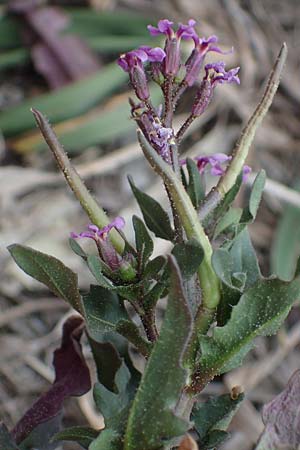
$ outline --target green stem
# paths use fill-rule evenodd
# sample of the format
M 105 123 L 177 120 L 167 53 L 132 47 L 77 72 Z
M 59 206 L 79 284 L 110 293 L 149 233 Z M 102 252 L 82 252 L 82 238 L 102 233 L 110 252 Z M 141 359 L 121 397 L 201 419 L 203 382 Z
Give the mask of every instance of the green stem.
M 77 198 L 93 224 L 101 228 L 105 226 L 110 222 L 105 212 L 90 193 L 76 170 L 72 165 L 67 155 L 47 120 L 43 114 L 37 110 L 32 108 L 32 112 L 35 118 L 37 124 L 45 140 L 53 154 L 67 182 Z M 110 233 L 110 240 L 117 251 L 121 254 L 123 253 L 125 242 L 117 230 L 113 229 Z
M 212 248 L 208 238 L 203 229 L 193 205 L 180 180 L 168 164 L 158 155 L 145 138 L 142 133 L 138 131 L 138 138 L 142 149 L 148 161 L 155 171 L 160 175 L 167 186 L 174 205 L 180 218 L 182 224 L 188 238 L 195 238 L 200 244 L 204 251 L 204 258 L 198 270 L 198 274 L 202 292 L 202 306 L 213 312 L 218 305 L 220 297 L 219 282 L 211 264 Z

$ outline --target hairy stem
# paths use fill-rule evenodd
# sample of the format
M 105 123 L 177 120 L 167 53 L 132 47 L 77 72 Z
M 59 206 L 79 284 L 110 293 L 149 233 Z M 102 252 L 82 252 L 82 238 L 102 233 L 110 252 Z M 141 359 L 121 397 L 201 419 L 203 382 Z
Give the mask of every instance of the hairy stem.
M 160 175 L 167 186 L 177 212 L 188 238 L 195 238 L 200 244 L 204 251 L 204 258 L 199 268 L 198 273 L 202 294 L 202 305 L 209 310 L 212 310 L 212 315 L 219 302 L 220 297 L 219 282 L 211 264 L 212 248 L 210 243 L 199 221 L 197 214 L 185 189 L 180 180 L 169 166 L 155 151 L 140 132 L 138 130 L 138 138 L 142 149 L 148 161 L 155 171 Z
M 173 78 L 172 76 L 168 76 L 165 81 L 163 88 L 165 100 L 165 105 L 164 118 L 163 122 L 165 127 L 167 128 L 171 128 L 172 124 L 173 114 L 173 107 L 172 94 Z
M 196 116 L 192 114 L 188 116 L 188 117 L 179 130 L 176 135 L 176 140 L 178 144 L 180 143 L 182 139 L 184 134 L 189 127 L 194 121 L 196 118 Z

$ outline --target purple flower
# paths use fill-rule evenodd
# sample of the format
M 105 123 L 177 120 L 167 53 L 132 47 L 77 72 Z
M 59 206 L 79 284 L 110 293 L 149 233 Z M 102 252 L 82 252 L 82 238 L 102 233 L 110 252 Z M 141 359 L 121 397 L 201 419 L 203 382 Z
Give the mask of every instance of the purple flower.
M 72 239 L 83 238 L 88 238 L 92 239 L 96 242 L 99 254 L 102 259 L 109 269 L 113 271 L 119 269 L 122 262 L 122 258 L 117 252 L 108 238 L 110 231 L 114 228 L 120 230 L 124 227 L 125 223 L 124 219 L 121 217 L 116 217 L 112 222 L 100 229 L 96 225 L 92 224 L 88 225 L 87 230 L 78 234 L 73 232 L 71 234 Z
M 97 242 L 100 240 L 107 240 L 108 236 L 108 233 L 114 228 L 118 230 L 120 230 L 124 227 L 125 223 L 125 220 L 121 217 L 116 217 L 112 222 L 100 229 L 95 225 L 93 224 L 88 225 L 87 230 L 78 234 L 74 232 L 71 232 L 71 236 L 73 239 L 82 238 L 90 238 Z
M 214 45 L 218 40 L 217 36 L 213 35 L 208 38 L 201 38 L 196 34 L 192 37 L 195 43 L 195 47 L 193 51 L 185 64 L 186 70 L 185 82 L 188 86 L 192 86 L 197 79 L 199 75 L 205 57 L 208 52 L 215 52 L 225 54 L 232 52 L 232 48 L 229 52 L 223 52 L 218 46 Z
M 142 47 L 124 54 L 119 57 L 118 62 L 119 66 L 125 71 L 129 73 L 130 79 L 136 94 L 139 99 L 144 101 L 148 100 L 150 95 L 148 87 L 147 80 L 144 68 L 143 63 L 147 62 L 161 62 L 165 57 L 165 53 L 160 47 L 153 48 L 146 46 L 142 46 Z
M 165 55 L 164 50 L 158 47 L 152 48 L 148 46 L 141 46 L 139 49 L 133 50 L 121 55 L 118 60 L 118 64 L 124 71 L 129 72 L 134 69 L 135 66 L 147 62 L 160 62 L 164 59 Z
M 221 61 L 221 62 L 207 64 L 205 67 L 205 73 L 206 71 L 205 79 L 209 79 L 213 87 L 214 87 L 218 84 L 228 83 L 231 84 L 233 83 L 240 84 L 240 79 L 239 81 L 238 73 L 240 68 L 238 67 L 232 69 L 226 72 L 225 67 L 225 63 Z
M 149 31 L 152 36 L 157 36 L 163 34 L 168 38 L 172 39 L 176 37 L 178 39 L 182 38 L 187 39 L 193 38 L 196 33 L 194 28 L 196 21 L 192 19 L 189 20 L 187 25 L 179 23 L 178 29 L 175 33 L 172 27 L 173 23 L 167 19 L 163 19 L 158 22 L 158 27 L 153 27 L 152 25 L 148 25 L 147 27 Z
M 216 86 L 219 84 L 229 83 L 230 84 L 234 83 L 239 84 L 240 82 L 238 75 L 239 67 L 230 70 L 226 72 L 224 62 L 218 62 L 205 65 L 205 71 L 206 73 L 201 83 L 197 93 L 195 101 L 192 107 L 192 112 L 193 116 L 198 117 L 205 111 L 213 97 L 213 92 Z
M 201 175 L 202 174 L 203 174 L 208 164 L 209 165 L 211 166 L 210 172 L 212 176 L 221 176 L 225 173 L 225 169 L 222 166 L 222 164 L 226 163 L 232 159 L 232 157 L 227 155 L 223 153 L 217 153 L 207 156 L 203 156 L 195 157 L 194 160 L 196 161 L 198 169 Z M 186 160 L 180 160 L 180 164 L 181 166 L 186 164 Z
M 166 57 L 164 61 L 164 71 L 165 75 L 171 76 L 175 76 L 179 70 L 180 64 L 180 43 L 181 39 L 192 39 L 196 34 L 193 26 L 197 23 L 192 19 L 189 20 L 187 25 L 179 24 L 176 33 L 172 27 L 173 23 L 167 19 L 159 20 L 157 28 L 152 26 L 153 25 L 148 25 L 148 29 L 151 35 L 154 36 L 164 34 L 166 37 L 165 49 Z

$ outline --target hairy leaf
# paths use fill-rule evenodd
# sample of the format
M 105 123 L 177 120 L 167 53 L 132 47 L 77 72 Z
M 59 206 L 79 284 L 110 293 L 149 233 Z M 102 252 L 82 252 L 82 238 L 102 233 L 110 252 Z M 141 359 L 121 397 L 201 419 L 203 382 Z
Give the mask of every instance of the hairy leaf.
M 97 377 L 99 382 L 112 391 L 114 390 L 114 381 L 115 375 L 117 371 L 120 367 L 122 362 L 121 358 L 117 349 L 118 337 L 120 341 L 123 341 L 123 338 L 118 336 L 112 332 L 110 333 L 104 333 L 100 338 L 99 334 L 97 337 L 97 341 L 95 340 L 87 333 L 88 340 L 92 351 L 97 371 Z
M 276 279 L 262 279 L 244 293 L 237 305 L 233 307 L 231 317 L 225 326 L 215 328 L 212 337 L 200 336 L 201 346 L 200 368 L 201 376 L 210 378 L 217 374 L 224 373 L 241 364 L 242 360 L 246 354 L 253 346 L 253 341 L 256 336 L 272 335 L 276 332 L 286 317 L 291 307 L 300 294 L 300 287 L 298 279 L 291 283 L 287 283 Z
M 138 450 L 142 449 L 155 450 L 162 448 L 164 444 L 173 438 L 184 434 L 190 425 L 173 413 L 179 394 L 185 383 L 187 375 L 181 364 L 182 359 L 191 331 L 192 319 L 188 304 L 184 294 L 179 270 L 174 258 L 170 256 L 171 268 L 171 290 L 167 308 L 160 335 L 153 349 L 130 412 L 125 439 L 125 450 Z
M 155 200 L 147 194 L 138 189 L 133 182 L 133 181 L 129 176 L 129 182 L 134 195 L 139 205 L 144 218 L 145 222 L 147 226 L 156 236 L 166 240 L 172 240 L 174 237 L 174 232 L 171 226 L 169 217 L 167 213 L 156 200 Z
M 126 423 L 129 405 L 132 399 L 132 392 L 129 387 L 129 383 L 131 375 L 127 367 L 123 361 L 115 376 L 115 384 L 117 391 L 117 393 L 110 391 L 106 387 L 99 383 L 96 383 L 94 387 L 94 397 L 96 405 L 98 409 L 104 417 L 106 429 L 108 428 L 118 432 L 123 433 Z
M 179 266 L 182 275 L 184 279 L 188 279 L 192 277 L 198 269 L 202 261 L 204 256 L 204 252 L 201 246 L 198 241 L 194 239 L 191 239 L 183 243 L 175 244 L 174 248 L 172 249 L 172 253 L 175 257 Z
M 73 306 L 77 311 L 81 312 L 81 297 L 78 288 L 78 278 L 76 274 L 55 257 L 46 254 L 35 250 L 29 247 L 17 244 L 13 244 L 8 247 L 8 249 L 18 266 L 26 273 L 35 279 L 46 285 L 54 294 L 63 299 Z
M 127 313 L 124 307 L 115 293 L 107 290 L 100 286 L 96 286 L 92 285 L 89 293 L 83 297 L 83 302 L 84 308 L 88 331 L 92 338 L 97 341 L 99 336 L 101 342 L 103 333 L 110 331 L 114 331 L 119 320 L 124 319 L 128 319 Z
M 241 394 L 235 399 L 232 399 L 231 394 L 224 394 L 224 395 L 213 397 L 202 403 L 198 402 L 194 407 L 192 413 L 192 419 L 194 422 L 196 430 L 199 436 L 201 449 L 206 448 L 208 449 L 213 448 L 227 438 L 227 433 L 224 433 L 226 430 L 233 416 L 237 410 L 245 395 Z
M 142 220 L 138 217 L 134 215 L 132 221 L 133 219 L 133 224 L 135 232 L 135 236 L 136 248 L 139 254 L 142 263 L 143 269 L 145 264 L 149 258 L 152 254 L 153 250 L 153 242 Z

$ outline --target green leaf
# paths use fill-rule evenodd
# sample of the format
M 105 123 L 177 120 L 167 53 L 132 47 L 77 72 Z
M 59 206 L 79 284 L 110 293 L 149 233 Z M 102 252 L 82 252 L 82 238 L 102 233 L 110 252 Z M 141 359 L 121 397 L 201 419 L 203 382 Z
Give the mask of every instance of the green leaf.
M 243 294 L 238 304 L 232 308 L 231 316 L 225 326 L 215 328 L 212 337 L 200 336 L 201 348 L 201 357 L 199 363 L 199 371 L 202 379 L 211 379 L 214 375 L 226 372 L 240 365 L 244 357 L 253 345 L 253 340 L 258 336 L 265 336 L 274 334 L 282 324 L 288 313 L 291 307 L 299 295 L 300 291 L 300 285 L 298 280 L 289 283 L 276 279 L 261 279 Z
M 261 276 L 256 254 L 251 242 L 248 230 L 244 229 L 233 241 L 230 249 L 230 253 L 233 261 L 233 273 L 246 273 L 246 278 L 245 289 L 251 287 Z
M 24 101 L 19 105 L 10 108 L 0 114 L 0 127 L 3 133 L 6 137 L 15 135 L 24 131 L 35 128 L 34 118 L 27 112 L 33 107 L 41 111 L 48 116 L 49 120 L 54 123 L 73 117 L 85 112 L 105 98 L 126 80 L 126 74 L 117 67 L 115 63 L 106 66 L 96 73 L 77 82 L 62 88 L 56 91 L 31 98 Z
M 160 274 L 162 270 L 164 270 L 165 267 L 167 263 L 167 261 L 165 257 L 160 255 L 148 262 L 144 272 L 144 278 L 151 279 L 160 279 Z
M 153 252 L 153 242 L 142 220 L 134 215 L 132 219 L 135 232 L 135 236 L 136 248 L 140 256 L 142 263 L 143 267 Z
M 240 208 L 230 208 L 221 218 L 218 222 L 215 229 L 213 239 L 216 239 L 219 235 L 233 226 L 238 224 L 241 218 L 242 214 L 242 209 Z
M 300 251 L 300 209 L 291 205 L 286 205 L 283 210 L 275 234 L 271 249 L 271 263 L 272 273 L 274 273 L 280 278 L 284 280 L 291 280 L 294 275 Z
M 121 365 L 122 361 L 118 352 L 116 343 L 124 341 L 126 340 L 119 336 L 112 332 L 108 333 L 104 333 L 101 337 L 98 333 L 96 342 L 87 332 L 87 335 L 92 352 L 94 361 L 96 365 L 98 381 L 102 384 L 108 389 L 112 391 L 114 390 L 114 382 L 115 374 Z
M 104 429 L 100 434 L 90 445 L 88 449 L 89 450 L 121 450 L 122 448 L 122 442 L 121 437 L 116 431 L 109 429 Z
M 198 209 L 201 203 L 205 197 L 205 188 L 203 178 L 200 174 L 196 164 L 192 159 L 188 158 L 187 159 L 186 163 L 189 176 L 189 182 L 186 190 L 190 197 L 193 204 L 196 209 Z
M 72 441 L 76 442 L 86 449 L 88 449 L 89 445 L 96 439 L 100 432 L 96 430 L 89 427 L 74 426 L 69 428 L 68 428 L 56 433 L 52 439 L 52 441 Z
M 200 439 L 201 447 L 205 444 L 212 441 L 211 437 L 212 431 L 219 430 L 225 431 L 244 398 L 244 394 L 240 394 L 235 400 L 231 398 L 230 394 L 224 394 L 224 395 L 213 397 L 204 402 L 198 402 L 194 407 L 192 413 L 192 419 Z M 210 448 L 215 446 L 208 446 L 204 448 Z
M 19 450 L 19 449 L 12 438 L 10 433 L 7 428 L 3 423 L 0 423 L 0 446 L 1 450 Z
M 245 228 L 230 244 L 229 248 L 221 248 L 214 251 L 212 258 L 212 265 L 217 275 L 222 282 L 222 294 L 220 302 L 218 306 L 218 312 L 217 317 L 219 325 L 224 325 L 230 317 L 232 308 L 239 300 L 241 293 L 245 291 L 257 282 L 261 277 L 256 255 L 251 242 L 247 229 Z
M 85 260 L 87 259 L 87 255 L 86 253 L 78 243 L 76 240 L 77 239 L 69 238 L 69 243 L 70 247 L 75 254 L 79 256 Z
M 173 240 L 174 236 L 174 232 L 171 226 L 169 217 L 167 213 L 156 200 L 155 200 L 147 194 L 138 189 L 133 182 L 133 181 L 129 176 L 129 182 L 133 193 L 139 205 L 144 218 L 145 222 L 147 226 L 156 236 L 166 240 Z
M 99 383 L 95 383 L 93 394 L 94 394 L 94 398 L 97 408 L 104 418 L 106 428 L 122 433 L 125 427 L 128 412 L 129 404 L 131 401 L 132 394 L 129 388 L 130 372 L 123 361 L 115 376 L 115 385 L 117 389 L 117 393 L 110 391 L 106 387 Z
M 125 436 L 125 450 L 138 450 L 142 449 L 157 450 L 172 439 L 185 433 L 189 426 L 187 422 L 175 415 L 174 410 L 180 393 L 186 381 L 186 372 L 182 367 L 181 363 L 184 352 L 191 333 L 192 319 L 188 304 L 184 294 L 180 273 L 174 257 L 170 257 L 171 269 L 171 290 L 165 316 L 159 337 L 152 351 L 138 390 L 131 408 Z
M 97 341 L 99 337 L 101 343 L 103 333 L 115 330 L 117 323 L 122 319 L 128 319 L 127 313 L 124 307 L 120 302 L 118 297 L 115 293 L 101 287 L 92 285 L 89 293 L 83 296 L 83 303 L 88 331 L 93 339 Z
M 78 278 L 76 274 L 55 257 L 46 254 L 35 250 L 29 247 L 17 244 L 13 244 L 8 247 L 10 253 L 17 264 L 23 271 L 35 279 L 46 285 L 54 294 L 63 299 L 79 312 L 82 310 L 81 301 L 81 297 L 78 288 Z
M 172 250 L 172 253 L 175 257 L 179 266 L 182 276 L 186 280 L 191 278 L 195 273 L 198 269 L 204 257 L 204 253 L 202 248 L 198 241 L 194 239 L 191 239 L 183 243 L 179 243 L 174 246 Z
M 114 286 L 110 280 L 104 276 L 102 272 L 103 270 L 103 266 L 102 262 L 98 256 L 96 255 L 89 255 L 87 258 L 87 263 L 90 270 L 101 287 L 109 290 L 114 288 Z
M 210 434 L 208 435 L 207 440 L 206 440 L 202 443 L 201 444 L 201 450 L 214 450 L 231 436 L 227 432 L 220 430 L 212 430 Z
M 241 218 L 241 223 L 248 223 L 253 222 L 256 216 L 261 200 L 263 191 L 265 184 L 266 178 L 266 174 L 264 170 L 261 170 L 258 175 L 257 175 L 253 184 L 249 200 L 249 205 L 244 211 Z

